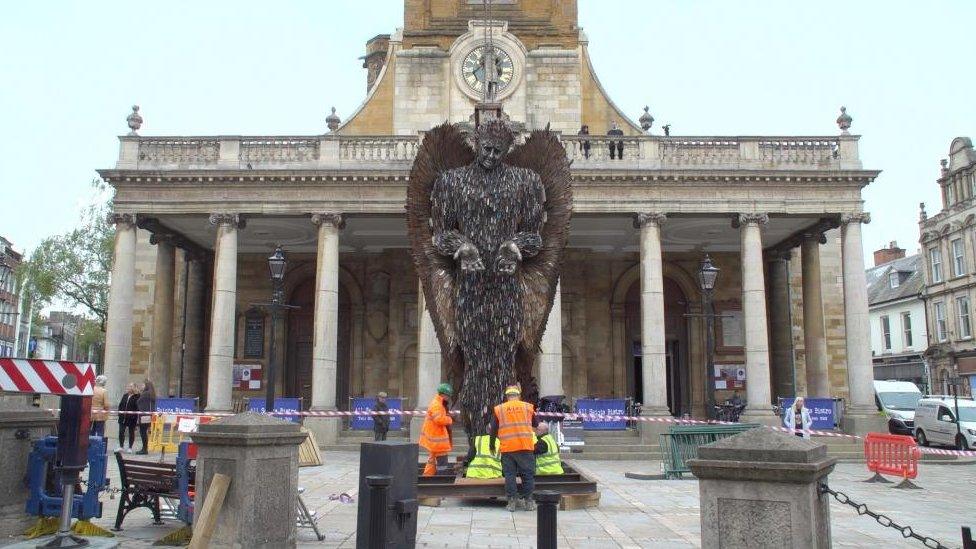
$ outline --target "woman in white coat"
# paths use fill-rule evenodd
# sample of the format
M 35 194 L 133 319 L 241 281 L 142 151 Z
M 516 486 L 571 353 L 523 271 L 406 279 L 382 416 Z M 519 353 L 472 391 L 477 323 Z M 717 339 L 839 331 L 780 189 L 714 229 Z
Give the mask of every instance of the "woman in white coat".
M 805 438 L 810 438 L 810 431 L 812 427 L 812 420 L 809 409 L 804 406 L 804 397 L 797 397 L 792 406 L 788 407 L 784 412 L 783 420 L 784 426 L 794 432 L 794 435 Z

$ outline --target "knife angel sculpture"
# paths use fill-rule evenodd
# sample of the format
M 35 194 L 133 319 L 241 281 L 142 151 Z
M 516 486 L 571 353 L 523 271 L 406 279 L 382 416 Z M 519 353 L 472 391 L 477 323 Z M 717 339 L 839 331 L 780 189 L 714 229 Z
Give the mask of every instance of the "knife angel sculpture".
M 562 143 L 549 129 L 532 132 L 523 145 L 512 147 L 516 137 L 509 124 L 497 118 L 482 123 L 469 140 L 457 126 L 444 124 L 429 131 L 421 144 L 410 175 L 407 199 L 407 220 L 413 258 L 442 351 L 442 363 L 458 394 L 463 423 L 469 435 L 485 434 L 492 407 L 502 401 L 505 386 L 520 383 L 524 401 L 535 402 L 539 393 L 531 371 L 552 304 L 568 235 L 572 204 L 570 169 Z

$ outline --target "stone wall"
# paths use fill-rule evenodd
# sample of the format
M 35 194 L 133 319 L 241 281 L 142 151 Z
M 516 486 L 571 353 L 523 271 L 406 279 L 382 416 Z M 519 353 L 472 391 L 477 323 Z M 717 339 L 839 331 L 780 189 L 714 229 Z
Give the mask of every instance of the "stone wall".
M 135 286 L 133 302 L 132 345 L 130 373 L 128 381 L 143 382 L 149 370 L 151 350 L 156 258 L 156 247 L 149 243 L 150 232 L 139 229 L 136 237 Z
M 580 127 L 581 92 L 580 73 L 580 63 L 577 50 L 565 50 L 544 48 L 529 52 L 526 61 L 526 124 L 531 129 L 541 129 L 550 123 L 553 130 L 575 135 Z
M 449 119 L 448 103 L 450 90 L 453 82 L 450 78 L 449 59 L 446 52 L 437 48 L 419 47 L 411 50 L 402 50 L 396 53 L 395 74 L 395 86 L 393 108 L 394 133 L 398 135 L 408 135 L 415 134 L 420 130 L 427 130 Z

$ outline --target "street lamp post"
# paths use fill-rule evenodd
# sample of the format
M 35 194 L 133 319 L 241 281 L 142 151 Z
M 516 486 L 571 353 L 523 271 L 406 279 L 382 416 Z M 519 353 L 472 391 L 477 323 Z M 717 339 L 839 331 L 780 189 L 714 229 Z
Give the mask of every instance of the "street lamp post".
M 266 386 L 266 398 L 265 409 L 266 413 L 272 413 L 274 409 L 276 360 L 275 337 L 280 309 L 284 308 L 283 297 L 283 281 L 287 263 L 282 249 L 279 245 L 268 259 L 272 288 L 272 300 L 270 304 L 271 314 L 271 326 L 267 375 L 265 380 Z
M 699 281 L 702 292 L 702 313 L 706 321 L 706 363 L 705 382 L 706 416 L 711 418 L 714 414 L 714 365 L 715 337 L 714 328 L 715 314 L 713 308 L 713 293 L 718 274 L 720 269 L 712 264 L 710 257 L 706 254 L 701 264 L 698 274 Z

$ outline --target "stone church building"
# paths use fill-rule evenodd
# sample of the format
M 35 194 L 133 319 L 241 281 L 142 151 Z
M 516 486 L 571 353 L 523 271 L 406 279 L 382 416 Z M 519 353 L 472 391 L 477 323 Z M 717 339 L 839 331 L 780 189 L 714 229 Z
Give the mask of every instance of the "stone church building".
M 653 132 L 651 117 L 636 106 L 614 104 L 591 63 L 575 0 L 495 0 L 489 22 L 479 0 L 404 0 L 404 28 L 369 40 L 364 59 L 368 91 L 362 105 L 342 122 L 333 110 L 325 134 L 300 136 L 141 136 L 138 111 L 128 117 L 133 132 L 121 137 L 118 164 L 98 173 L 116 189 L 113 219 L 117 229 L 104 366 L 111 379 L 153 379 L 162 392 L 200 397 L 203 410 L 230 410 L 244 397 L 262 395 L 272 326 L 263 304 L 271 298 L 267 258 L 278 244 L 286 251 L 285 301 L 298 307 L 288 312 L 275 333 L 278 394 L 302 397 L 306 409 L 348 409 L 351 397 L 384 392 L 407 399 L 407 407 L 424 407 L 442 376 L 439 349 L 409 255 L 404 216 L 405 191 L 411 164 L 425 130 L 446 120 L 468 123 L 484 84 L 480 60 L 490 31 L 499 77 L 498 95 L 510 120 L 528 130 L 547 126 L 558 132 L 573 163 L 574 214 L 560 290 L 538 359 L 541 394 L 627 398 L 643 403 L 643 414 L 705 417 L 707 402 L 723 402 L 736 392 L 748 401 L 747 415 L 754 421 L 776 422 L 770 407 L 777 397 L 798 394 L 844 398 L 846 429 L 861 430 L 875 415 L 861 228 L 868 220 L 860 193 L 880 172 L 863 169 L 847 113 L 838 118 L 838 136 L 663 136 Z M 707 333 L 698 271 L 706 252 L 720 270 L 712 301 L 716 313 L 714 367 L 708 372 Z M 614 124 L 623 135 L 606 136 Z

